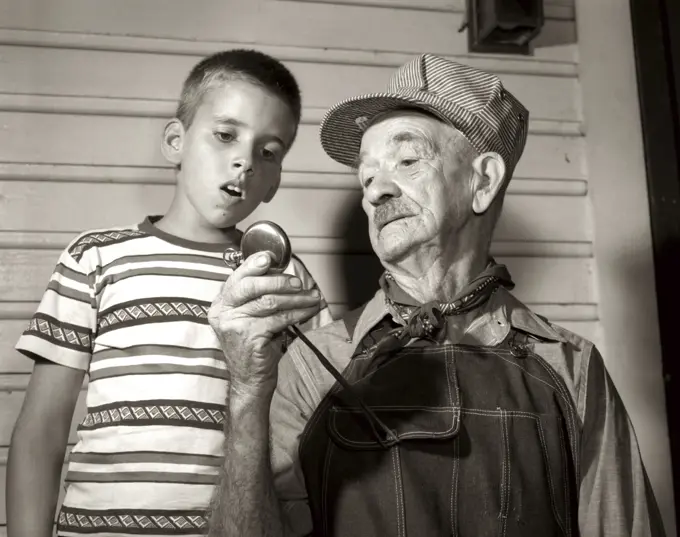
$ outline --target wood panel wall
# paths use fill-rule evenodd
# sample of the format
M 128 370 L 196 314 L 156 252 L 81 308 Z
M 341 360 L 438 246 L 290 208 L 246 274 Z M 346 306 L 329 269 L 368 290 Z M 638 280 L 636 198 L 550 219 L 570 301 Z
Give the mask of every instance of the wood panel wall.
M 294 247 L 316 277 L 336 312 L 369 296 L 375 288 L 376 265 L 364 233 L 358 184 L 351 172 L 327 158 L 318 143 L 318 124 L 326 108 L 345 97 L 382 88 L 393 70 L 419 52 L 435 52 L 499 74 L 508 88 L 532 111 L 527 148 L 509 190 L 492 251 L 509 266 L 517 282 L 517 295 L 555 322 L 603 345 L 594 272 L 593 239 L 586 146 L 579 83 L 579 60 L 573 0 L 545 0 L 546 24 L 533 56 L 468 55 L 465 34 L 457 32 L 463 20 L 463 0 L 202 0 L 196 3 L 177 0 L 21 0 L 0 0 L 0 389 L 0 484 L 4 481 L 7 448 L 32 365 L 12 349 L 43 292 L 59 252 L 75 234 L 83 230 L 140 221 L 145 215 L 163 213 L 171 198 L 173 178 L 158 149 L 163 122 L 172 115 L 183 79 L 200 57 L 225 48 L 252 47 L 281 58 L 297 77 L 303 91 L 303 123 L 295 146 L 285 162 L 283 184 L 275 200 L 248 220 L 267 218 L 280 223 L 291 236 Z M 356 287 L 347 285 L 351 272 L 368 275 Z M 0 537 L 5 523 L 4 498 L 0 497 Z M 74 426 L 84 411 L 81 402 Z

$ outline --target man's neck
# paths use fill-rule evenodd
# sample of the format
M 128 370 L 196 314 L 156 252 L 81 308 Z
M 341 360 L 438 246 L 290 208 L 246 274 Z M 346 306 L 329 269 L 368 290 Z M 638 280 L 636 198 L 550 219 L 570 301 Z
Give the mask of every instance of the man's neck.
M 470 249 L 462 255 L 440 255 L 433 260 L 419 259 L 418 255 L 413 255 L 393 266 L 385 265 L 388 271 L 400 287 L 411 296 L 422 303 L 431 301 L 448 302 L 453 301 L 457 294 L 473 279 L 484 270 L 489 260 L 489 255 L 487 249 Z

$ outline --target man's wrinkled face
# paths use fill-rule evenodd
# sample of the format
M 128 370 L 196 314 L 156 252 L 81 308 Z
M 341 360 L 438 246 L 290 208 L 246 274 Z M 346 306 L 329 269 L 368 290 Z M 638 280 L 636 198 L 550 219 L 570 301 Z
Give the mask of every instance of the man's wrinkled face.
M 374 251 L 383 262 L 395 263 L 417 250 L 432 248 L 436 253 L 444 242 L 455 240 L 455 235 L 472 215 L 470 183 L 472 152 L 458 150 L 468 142 L 461 144 L 460 135 L 455 129 L 432 117 L 415 111 L 397 111 L 385 115 L 367 129 L 362 139 L 358 168 L 358 176 L 363 189 L 363 207 L 368 217 L 370 238 Z

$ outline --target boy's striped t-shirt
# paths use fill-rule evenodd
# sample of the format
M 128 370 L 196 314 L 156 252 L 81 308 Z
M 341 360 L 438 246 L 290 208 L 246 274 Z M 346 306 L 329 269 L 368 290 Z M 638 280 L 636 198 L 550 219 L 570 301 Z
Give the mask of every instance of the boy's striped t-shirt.
M 219 343 L 207 320 L 208 308 L 231 271 L 221 258 L 225 245 L 192 242 L 166 234 L 153 225 L 154 218 L 148 218 L 139 225 L 87 232 L 77 237 L 62 254 L 37 310 L 17 345 L 18 351 L 69 367 L 86 370 L 89 378 L 86 395 L 87 414 L 78 427 L 78 440 L 69 457 L 65 497 L 58 519 L 58 535 L 201 535 L 207 528 L 206 513 L 221 463 L 222 433 L 226 387 L 226 365 Z M 295 256 L 285 272 L 299 276 L 306 289 L 318 287 L 305 267 Z M 314 328 L 332 320 L 326 305 L 305 327 Z

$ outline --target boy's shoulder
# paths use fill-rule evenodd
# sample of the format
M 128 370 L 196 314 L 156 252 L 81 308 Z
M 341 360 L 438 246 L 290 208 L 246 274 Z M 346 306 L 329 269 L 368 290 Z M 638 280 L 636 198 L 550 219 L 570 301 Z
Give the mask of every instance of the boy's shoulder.
M 66 248 L 66 252 L 77 262 L 79 263 L 88 250 L 115 246 L 133 239 L 146 237 L 150 234 L 138 223 L 134 224 L 122 225 L 87 230 L 80 233 L 72 239 Z

